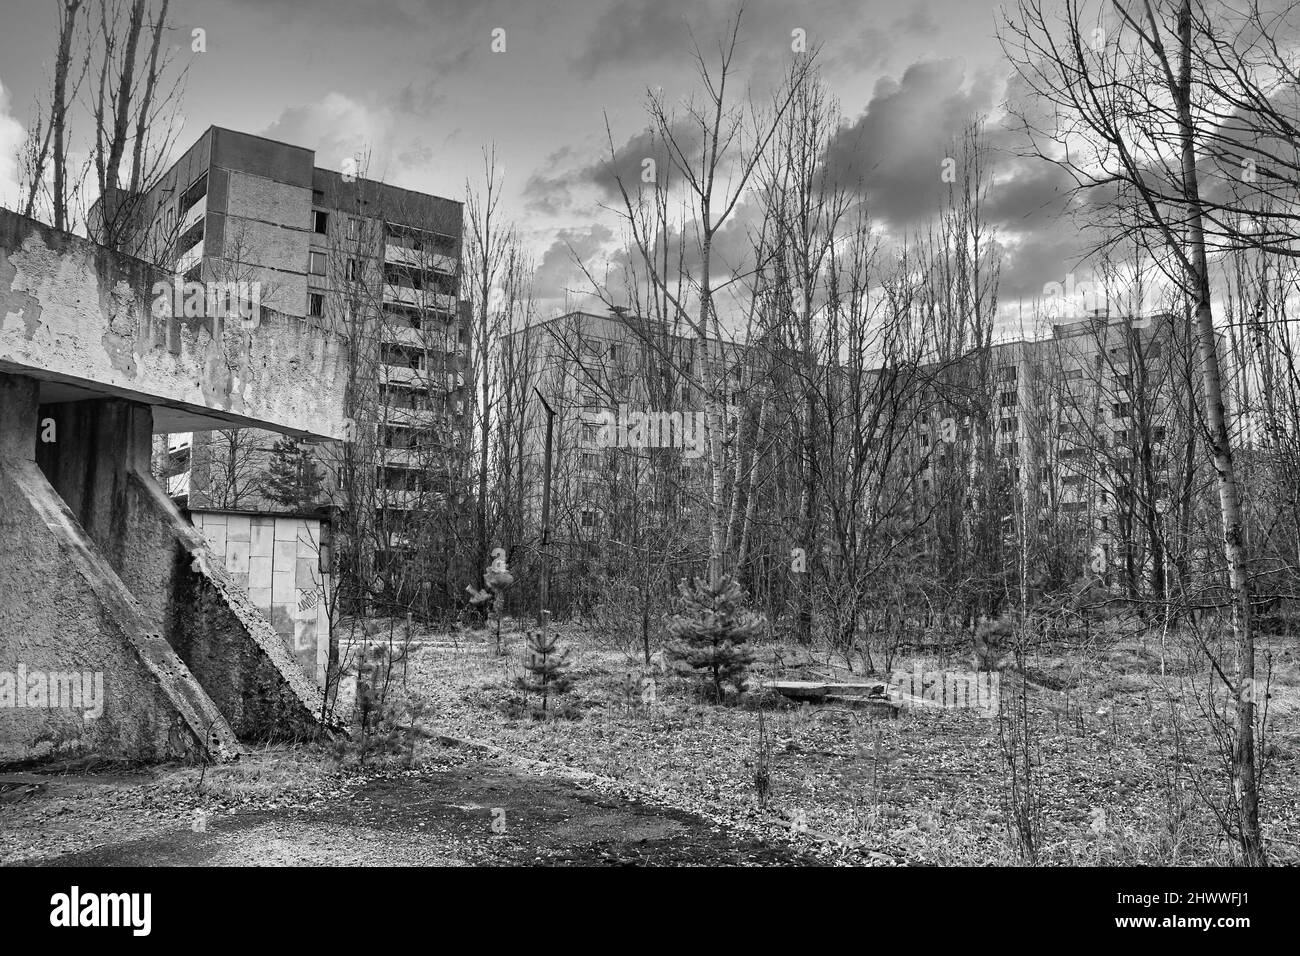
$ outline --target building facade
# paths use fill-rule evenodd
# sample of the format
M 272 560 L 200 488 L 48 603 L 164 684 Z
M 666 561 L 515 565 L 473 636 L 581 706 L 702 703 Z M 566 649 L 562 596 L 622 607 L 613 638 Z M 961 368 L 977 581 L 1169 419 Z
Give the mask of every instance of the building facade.
M 446 449 L 463 445 L 472 394 L 468 308 L 459 298 L 462 221 L 461 202 L 385 185 L 354 172 L 317 167 L 313 150 L 213 126 L 167 171 L 137 206 L 130 250 L 174 272 L 178 304 L 198 290 L 207 303 L 229 304 L 227 321 L 250 323 L 269 309 L 346 336 L 352 345 L 348 401 L 355 432 L 349 449 L 331 444 L 307 450 L 255 429 L 231 429 L 160 441 L 156 456 L 171 489 L 193 509 L 229 512 L 312 514 L 362 509 L 376 524 L 399 526 L 403 516 L 436 498 L 437 480 L 429 474 L 429 462 Z
M 1165 573 L 1166 514 L 1192 505 L 1208 480 L 1202 456 L 1187 454 L 1199 427 L 1199 369 L 1185 324 L 1171 314 L 1137 318 L 1089 317 L 1057 323 L 1047 337 L 1006 341 L 921 371 L 908 395 L 917 407 L 897 412 L 908 430 L 906 453 L 895 457 L 887 480 L 907 486 L 917 502 L 958 501 L 970 495 L 975 473 L 991 474 L 1006 507 L 1023 500 L 1079 555 L 1076 563 L 1107 585 L 1129 580 L 1138 589 Z M 556 413 L 552 439 L 552 532 L 572 540 L 605 532 L 621 508 L 639 508 L 642 515 L 682 516 L 706 498 L 707 446 L 694 337 L 627 315 L 574 312 L 514 334 L 512 347 L 526 350 L 531 382 Z M 711 344 L 714 377 L 727 397 L 727 439 L 740 427 L 755 428 L 755 394 L 782 387 L 780 371 L 798 368 L 798 359 L 756 346 Z M 540 463 L 545 449 L 545 415 L 529 417 L 525 457 Z M 534 519 L 540 510 L 540 481 L 528 500 Z M 798 382 L 785 382 L 786 400 L 797 400 Z M 747 410 L 749 424 L 740 426 L 741 410 Z M 835 370 L 820 370 L 829 384 Z

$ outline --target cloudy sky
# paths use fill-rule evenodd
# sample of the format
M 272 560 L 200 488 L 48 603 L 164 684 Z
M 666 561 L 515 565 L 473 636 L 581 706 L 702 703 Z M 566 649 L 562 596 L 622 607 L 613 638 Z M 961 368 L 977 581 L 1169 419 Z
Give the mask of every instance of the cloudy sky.
M 607 157 L 606 116 L 621 156 L 638 156 L 647 88 L 660 88 L 673 99 L 693 86 L 691 33 L 707 46 L 736 8 L 732 0 L 175 0 L 170 9 L 178 55 L 190 61 L 179 146 L 184 149 L 210 124 L 245 130 L 317 149 L 317 165 L 334 166 L 364 146 L 372 150 L 371 173 L 400 185 L 461 199 L 467 181 L 481 176 L 483 147 L 494 143 L 506 177 L 506 201 L 539 264 L 539 293 L 553 308 L 584 285 L 571 260 L 574 249 L 596 269 L 618 240 L 618 220 L 599 205 L 610 198 L 601 165 Z M 792 30 L 804 29 L 845 118 L 839 157 L 864 172 L 864 192 L 873 216 L 889 228 L 905 229 L 934 213 L 946 193 L 937 171 L 950 142 L 972 115 L 1000 113 L 1010 72 L 994 35 L 999 4 L 986 0 L 751 0 L 744 9 L 739 77 L 762 90 L 779 77 L 789 62 Z M 1014 157 L 1012 137 L 994 134 L 1001 182 L 989 206 L 1007 246 L 1002 292 L 1004 300 L 1035 295 L 1076 268 L 1078 232 L 1058 218 L 1065 185 L 1047 168 Z M 0 53 L 0 201 L 12 197 L 12 147 L 20 140 L 35 96 L 46 85 L 55 36 L 54 0 L 6 0 Z M 207 52 L 190 56 L 192 30 L 205 30 Z M 492 50 L 495 30 L 505 30 L 505 52 Z

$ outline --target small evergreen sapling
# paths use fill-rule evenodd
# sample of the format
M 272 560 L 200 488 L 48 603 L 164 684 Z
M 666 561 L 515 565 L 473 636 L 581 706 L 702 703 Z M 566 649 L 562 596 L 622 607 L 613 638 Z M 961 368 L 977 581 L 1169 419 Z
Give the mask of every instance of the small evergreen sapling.
M 282 437 L 275 442 L 271 452 L 268 472 L 262 482 L 262 491 L 266 498 L 280 506 L 298 511 L 308 511 L 316 508 L 323 491 L 322 481 L 316 465 L 315 454 L 310 447 L 292 438 Z
M 524 664 L 527 675 L 517 678 L 517 686 L 524 691 L 541 695 L 543 715 L 547 712 L 549 695 L 565 693 L 572 685 L 572 680 L 567 671 L 569 650 L 558 651 L 558 632 L 547 639 L 544 630 L 527 633 L 528 656 Z
M 753 653 L 745 644 L 761 632 L 762 618 L 742 610 L 747 594 L 733 579 L 725 576 L 713 585 L 697 578 L 691 587 L 683 580 L 679 587 L 684 606 L 669 622 L 668 629 L 673 640 L 667 651 L 682 671 L 706 672 L 710 676 L 717 701 L 724 702 L 724 683 L 730 683 L 741 689 L 748 666 L 753 660 Z

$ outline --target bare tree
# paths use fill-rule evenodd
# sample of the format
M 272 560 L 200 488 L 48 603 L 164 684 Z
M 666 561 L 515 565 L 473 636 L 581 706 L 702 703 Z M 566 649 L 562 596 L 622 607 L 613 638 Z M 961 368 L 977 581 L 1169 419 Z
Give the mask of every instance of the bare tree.
M 1259 866 L 1266 862 L 1259 823 L 1254 704 L 1255 652 L 1240 493 L 1235 472 L 1213 308 L 1208 256 L 1207 217 L 1213 210 L 1201 187 L 1201 157 L 1215 143 L 1217 120 L 1225 106 L 1207 79 L 1212 73 L 1194 42 L 1196 15 L 1204 6 L 1191 0 L 1145 0 L 1139 5 L 1114 1 L 1097 8 L 1083 0 L 1065 0 L 1061 17 L 1048 19 L 1041 0 L 1020 0 L 1015 17 L 1005 20 L 1002 43 L 1032 95 L 1055 107 L 1054 127 L 1020 114 L 1036 154 L 1066 170 L 1080 186 L 1100 195 L 1099 210 L 1112 213 L 1113 237 L 1138 240 L 1153 256 L 1173 262 L 1173 277 L 1192 303 L 1202 379 L 1208 446 L 1216 473 L 1236 651 L 1235 674 L 1219 673 L 1236 702 L 1236 739 L 1230 770 L 1233 794 L 1239 810 L 1239 845 L 1247 862 Z M 1115 26 L 1107 30 L 1100 16 L 1109 13 Z
M 647 267 L 644 274 L 655 282 L 657 294 L 664 296 L 675 321 L 685 322 L 695 339 L 694 369 L 704 400 L 709 433 L 709 577 L 715 581 L 723 575 L 727 524 L 728 434 L 723 412 L 725 384 L 720 380 L 716 345 L 724 339 L 716 300 L 714 243 L 717 235 L 737 208 L 782 120 L 798 93 L 812 58 L 801 58 L 789 81 L 774 95 L 771 108 L 763 114 L 751 106 L 749 118 L 731 90 L 742 17 L 738 12 L 725 29 L 713 63 L 695 43 L 692 52 L 703 95 L 684 102 L 680 114 L 664 100 L 663 93 L 650 92 L 646 101 L 652 129 L 677 180 L 655 178 L 648 198 L 642 184 L 629 184 L 623 176 L 615 175 L 622 206 L 621 212 L 637 254 Z M 684 223 L 698 256 L 698 267 L 685 283 L 657 268 L 670 232 L 665 197 L 671 184 L 679 186 L 690 221 Z M 606 129 L 612 164 L 617 157 L 611 133 Z

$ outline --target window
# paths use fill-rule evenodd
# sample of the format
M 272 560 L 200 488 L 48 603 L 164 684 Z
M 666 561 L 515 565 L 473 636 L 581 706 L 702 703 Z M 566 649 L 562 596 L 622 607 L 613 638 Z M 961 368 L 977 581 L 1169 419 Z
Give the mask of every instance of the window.
M 312 275 L 322 276 L 326 275 L 326 257 L 324 253 L 315 251 L 311 251 L 309 255 L 309 270 Z
M 325 195 L 323 190 L 319 189 L 312 189 L 312 202 L 316 205 L 324 205 Z
M 312 228 L 314 233 L 324 235 L 328 233 L 328 225 L 329 213 L 319 210 L 312 210 Z
M 1112 414 L 1114 418 L 1126 418 L 1131 416 L 1131 406 L 1129 402 L 1117 402 L 1112 404 Z
M 348 239 L 353 240 L 358 239 L 360 232 L 360 220 L 354 217 L 348 217 L 347 234 Z
M 999 377 L 999 381 L 1003 383 L 1013 383 L 1017 381 L 1017 368 L 1013 365 L 1003 365 L 998 368 Z
M 1066 381 L 1080 379 L 1083 373 L 1081 369 L 1070 369 L 1065 371 L 1063 376 Z
M 360 282 L 362 273 L 360 261 L 354 258 L 349 258 L 348 263 L 348 279 L 352 282 Z
M 582 527 L 585 528 L 593 528 L 595 525 L 595 512 L 588 510 L 584 510 L 581 515 Z
M 324 295 L 321 293 L 308 293 L 308 314 L 310 317 L 319 318 L 323 317 L 324 309 Z
M 1155 443 L 1161 443 L 1165 441 L 1167 432 L 1165 426 L 1154 426 L 1152 430 L 1152 441 Z
M 999 431 L 1005 433 L 1013 433 L 1017 431 L 1017 420 L 1013 417 L 1000 418 L 999 425 Z
M 1162 354 L 1162 344 L 1159 342 L 1152 342 L 1149 346 L 1147 352 L 1147 357 L 1153 359 L 1160 358 Z
M 1118 381 L 1121 388 L 1128 390 L 1132 390 L 1133 378 L 1132 374 L 1123 374 L 1118 377 Z
M 1017 404 L 1017 393 L 1013 392 L 1003 392 L 1000 397 L 1000 406 L 1004 408 L 1013 407 Z

